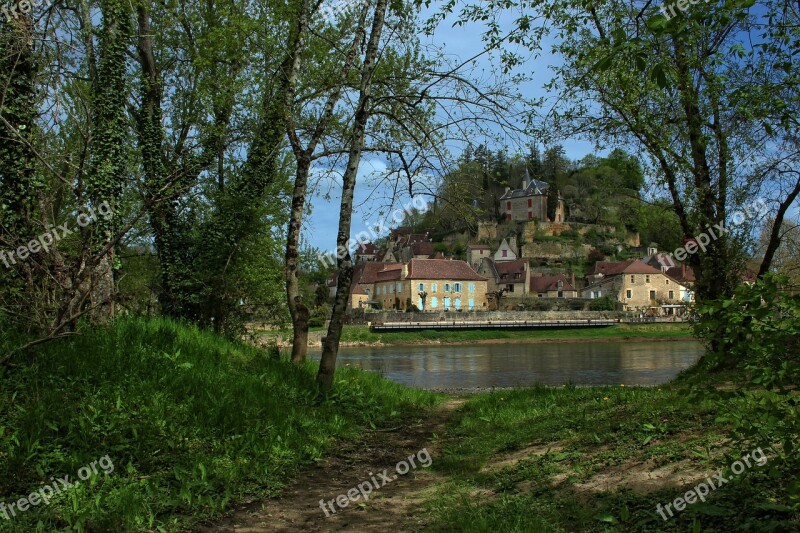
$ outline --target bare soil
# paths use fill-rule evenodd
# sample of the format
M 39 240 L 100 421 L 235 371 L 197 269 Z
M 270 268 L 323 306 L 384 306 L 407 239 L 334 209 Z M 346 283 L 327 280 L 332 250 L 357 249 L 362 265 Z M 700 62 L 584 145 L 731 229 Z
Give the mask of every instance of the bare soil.
M 310 532 L 353 531 L 366 532 L 390 530 L 394 532 L 419 531 L 425 526 L 418 510 L 425 504 L 427 494 L 443 477 L 430 469 L 423 468 L 415 456 L 416 468 L 403 475 L 396 475 L 395 466 L 426 448 L 435 463 L 440 448 L 435 435 L 443 433 L 445 425 L 465 399 L 453 399 L 436 408 L 432 415 L 427 412 L 424 420 L 394 428 L 370 430 L 357 441 L 340 443 L 327 458 L 304 472 L 276 498 L 252 504 L 239 509 L 221 523 L 199 529 L 204 532 L 246 533 L 265 532 Z M 330 501 L 374 477 L 381 483 L 380 473 L 385 471 L 392 480 L 370 494 L 367 502 L 360 498 L 333 513 L 328 506 L 328 517 L 321 507 L 320 500 Z

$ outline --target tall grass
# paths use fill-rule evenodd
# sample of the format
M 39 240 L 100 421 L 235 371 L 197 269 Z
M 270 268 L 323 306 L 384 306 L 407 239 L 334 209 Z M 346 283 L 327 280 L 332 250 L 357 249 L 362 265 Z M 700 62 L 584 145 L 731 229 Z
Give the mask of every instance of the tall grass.
M 390 383 L 377 376 L 347 369 L 338 372 L 335 393 L 322 397 L 315 390 L 312 366 L 297 368 L 284 361 L 268 358 L 266 353 L 166 319 L 123 319 L 114 325 L 40 347 L 33 364 L 13 368 L 0 375 L 0 502 L 10 503 L 66 474 L 75 480 L 78 469 L 107 454 L 114 463 L 114 473 L 101 474 L 55 497 L 48 506 L 41 504 L 6 521 L 0 512 L 0 531 L 49 531 L 66 528 L 88 531 L 182 530 L 203 519 L 215 517 L 246 495 L 263 496 L 278 493 L 302 464 L 320 459 L 335 438 L 353 438 L 362 427 L 412 415 L 435 403 L 437 396 Z

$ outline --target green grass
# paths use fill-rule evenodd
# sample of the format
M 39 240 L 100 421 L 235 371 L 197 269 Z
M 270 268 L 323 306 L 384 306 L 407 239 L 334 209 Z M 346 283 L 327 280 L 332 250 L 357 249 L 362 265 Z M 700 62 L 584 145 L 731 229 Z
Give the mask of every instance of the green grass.
M 345 326 L 341 340 L 345 342 L 354 342 L 396 344 L 410 344 L 434 341 L 449 342 L 467 342 L 479 340 L 529 339 L 536 340 L 562 339 L 564 340 L 646 338 L 690 338 L 691 334 L 689 325 L 682 323 L 654 323 L 650 324 L 623 324 L 603 328 L 532 330 L 519 330 L 515 331 L 503 330 L 443 331 L 428 330 L 405 332 L 371 332 L 367 326 Z
M 606 472 L 626 472 L 638 466 L 646 474 L 659 467 L 680 462 L 678 474 L 709 476 L 751 450 L 728 450 L 724 447 L 726 428 L 715 421 L 718 405 L 691 394 L 683 377 L 677 382 L 660 388 L 612 387 L 563 388 L 557 389 L 538 387 L 476 395 L 467 403 L 442 437 L 443 454 L 434 460 L 434 467 L 451 479 L 438 488 L 427 509 L 432 522 L 431 531 L 494 532 L 567 531 L 796 531 L 800 525 L 800 511 L 792 506 L 785 487 L 792 476 L 777 471 L 769 465 L 751 469 L 711 494 L 706 503 L 693 504 L 666 523 L 656 511 L 656 505 L 669 503 L 695 485 L 677 482 L 643 495 L 615 484 L 596 491 L 586 489 L 597 475 Z M 499 467 L 497 462 L 518 453 L 520 461 Z M 686 379 L 696 382 L 696 371 Z
M 80 468 L 107 455 L 115 468 L 56 496 L 48 506 L 41 505 L 0 523 L 1 531 L 50 531 L 54 530 L 119 531 L 185 530 L 202 520 L 218 517 L 234 503 L 248 496 L 266 496 L 278 493 L 303 465 L 320 459 L 336 438 L 353 438 L 366 426 L 423 416 L 427 408 L 438 401 L 439 396 L 390 383 L 376 375 L 347 369 L 338 370 L 335 392 L 324 397 L 315 392 L 313 366 L 297 368 L 284 361 L 269 359 L 263 351 L 165 320 L 124 319 L 110 328 L 89 330 L 75 337 L 40 346 L 32 363 L 0 370 L 0 502 L 10 503 L 50 482 L 52 477 L 75 476 Z M 11 342 L 7 334 L 0 344 Z

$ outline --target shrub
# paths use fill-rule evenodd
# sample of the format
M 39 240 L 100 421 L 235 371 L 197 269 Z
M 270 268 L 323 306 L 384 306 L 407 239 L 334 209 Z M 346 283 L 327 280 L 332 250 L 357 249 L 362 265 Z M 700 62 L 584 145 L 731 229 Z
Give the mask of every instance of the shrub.
M 615 310 L 616 306 L 616 302 L 611 296 L 605 296 L 600 298 L 594 299 L 589 302 L 589 310 L 594 311 L 611 311 Z
M 585 303 L 583 300 L 577 299 L 572 299 L 567 301 L 567 305 L 569 309 L 577 311 L 582 310 L 585 308 Z

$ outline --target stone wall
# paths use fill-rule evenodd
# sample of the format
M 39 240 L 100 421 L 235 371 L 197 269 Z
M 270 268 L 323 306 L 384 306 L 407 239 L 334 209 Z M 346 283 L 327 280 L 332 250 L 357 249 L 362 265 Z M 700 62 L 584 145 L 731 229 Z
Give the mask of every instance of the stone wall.
M 478 311 L 473 312 L 429 312 L 421 313 L 381 312 L 367 313 L 364 321 L 371 322 L 431 322 L 452 320 L 463 321 L 476 321 L 527 320 L 559 320 L 614 319 L 624 317 L 623 313 L 611 311 Z

